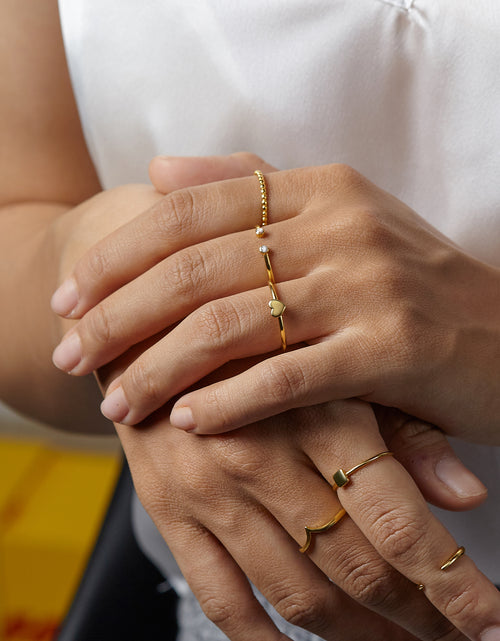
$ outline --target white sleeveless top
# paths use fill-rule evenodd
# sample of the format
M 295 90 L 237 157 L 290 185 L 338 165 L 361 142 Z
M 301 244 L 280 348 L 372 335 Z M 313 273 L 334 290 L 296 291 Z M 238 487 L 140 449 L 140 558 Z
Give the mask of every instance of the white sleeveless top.
M 281 169 L 336 161 L 348 163 L 411 206 L 445 234 L 483 260 L 500 266 L 500 4 L 484 0 L 255 0 L 251 2 L 224 0 L 60 0 L 61 16 L 71 75 L 87 142 L 104 188 L 128 182 L 147 181 L 147 163 L 156 154 L 189 155 L 222 154 L 242 150 L 253 151 Z M 459 444 L 456 448 L 491 490 L 487 503 L 472 513 L 438 514 L 486 574 L 500 584 L 499 449 Z M 160 554 L 149 550 L 161 567 L 168 565 Z

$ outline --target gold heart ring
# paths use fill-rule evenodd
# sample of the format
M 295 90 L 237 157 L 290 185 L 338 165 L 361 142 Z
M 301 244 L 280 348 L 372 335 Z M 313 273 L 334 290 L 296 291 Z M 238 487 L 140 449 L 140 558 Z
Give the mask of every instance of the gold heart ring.
M 286 350 L 287 344 L 283 318 L 283 314 L 286 308 L 285 304 L 278 299 L 274 274 L 272 268 L 269 256 L 269 247 L 266 245 L 260 245 L 259 250 L 263 255 L 267 272 L 268 282 L 272 297 L 268 304 L 270 308 L 272 316 L 278 319 L 280 332 L 282 351 Z M 267 189 L 264 176 L 260 170 L 257 170 L 253 173 L 258 177 L 259 181 L 261 196 L 261 219 L 260 224 L 256 227 L 255 232 L 258 238 L 262 238 L 265 234 L 265 228 L 268 223 L 268 208 Z

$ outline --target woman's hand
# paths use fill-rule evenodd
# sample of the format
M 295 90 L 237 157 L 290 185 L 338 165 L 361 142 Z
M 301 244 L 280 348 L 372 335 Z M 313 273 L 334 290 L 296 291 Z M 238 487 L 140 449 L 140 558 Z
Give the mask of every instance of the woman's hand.
M 256 176 L 176 191 L 93 248 L 77 265 L 69 281 L 74 293 L 72 300 L 56 295 L 56 312 L 83 318 L 55 353 L 55 363 L 74 374 L 85 374 L 116 357 L 131 345 L 169 327 L 165 336 L 131 364 L 104 403 L 103 411 L 109 418 L 133 425 L 225 362 L 258 354 L 263 360 L 239 375 L 183 395 L 174 406 L 171 424 L 204 434 L 225 431 L 294 407 L 356 396 L 388 406 L 394 406 L 441 426 L 448 433 L 478 442 L 500 443 L 500 271 L 466 255 L 398 200 L 384 192 L 348 167 L 334 165 L 271 173 L 266 166 L 269 195 L 269 223 L 264 240 L 257 239 L 253 230 L 260 220 L 260 194 Z M 298 349 L 270 356 L 280 345 L 278 325 L 266 306 L 270 297 L 263 257 L 258 247 L 268 244 L 279 296 L 287 305 L 284 319 L 288 343 Z M 160 184 L 158 160 L 152 172 Z
M 432 515 L 407 472 L 394 458 L 382 458 L 353 475 L 351 484 L 335 493 L 331 490 L 332 474 L 340 467 L 346 469 L 387 448 L 368 403 L 349 401 L 291 412 L 233 433 L 202 438 L 171 429 L 167 418 L 158 414 L 139 429 L 121 425 L 116 426 L 132 469 L 138 494 L 172 551 L 207 616 L 234 641 L 253 639 L 283 639 L 258 604 L 247 583 L 247 576 L 285 619 L 328 639 L 359 640 L 369 638 L 411 640 L 399 625 L 420 639 L 450 641 L 463 638 L 448 622 L 476 641 L 484 630 L 500 624 L 500 595 L 465 555 L 445 573 L 438 568 L 459 546 Z M 342 506 L 349 512 L 333 529 L 313 537 L 313 545 L 307 555 L 299 552 L 306 539 L 304 527 L 322 525 Z M 449 622 L 432 606 L 438 607 Z M 425 592 L 416 588 L 422 582 Z

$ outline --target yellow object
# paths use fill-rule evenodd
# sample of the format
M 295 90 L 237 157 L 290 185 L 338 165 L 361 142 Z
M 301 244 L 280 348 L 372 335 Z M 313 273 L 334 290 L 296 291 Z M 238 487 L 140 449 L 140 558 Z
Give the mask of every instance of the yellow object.
M 384 451 L 365 460 L 359 464 L 352 468 L 346 472 L 341 468 L 334 473 L 333 477 L 334 483 L 332 489 L 335 491 L 341 487 L 343 487 L 350 482 L 350 476 L 358 470 L 379 459 L 386 456 L 395 456 L 392 452 L 388 451 Z
M 70 603 L 86 563 L 110 498 L 119 467 L 118 456 L 91 453 L 54 450 L 32 443 L 0 440 L 0 595 L 3 618 L 3 641 L 50 641 Z
M 465 547 L 461 546 L 457 550 L 448 560 L 444 562 L 440 569 L 443 571 L 447 570 L 455 561 L 465 554 Z
M 325 524 L 321 526 L 315 527 L 311 527 L 305 526 L 306 536 L 306 540 L 305 544 L 301 547 L 299 551 L 303 553 L 307 552 L 312 542 L 312 535 L 322 533 L 327 531 L 338 523 L 346 514 L 345 509 L 341 508 L 335 514 L 332 519 Z

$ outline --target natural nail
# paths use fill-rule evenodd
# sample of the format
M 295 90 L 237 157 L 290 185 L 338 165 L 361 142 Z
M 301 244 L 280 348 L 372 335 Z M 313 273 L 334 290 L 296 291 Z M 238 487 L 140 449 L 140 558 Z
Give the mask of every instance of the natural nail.
M 56 348 L 53 353 L 53 363 L 60 369 L 66 372 L 71 372 L 80 362 L 82 358 L 82 347 L 80 338 L 77 332 L 73 332 L 65 337 L 62 341 Z
M 104 416 L 116 423 L 123 423 L 129 412 L 129 407 L 122 387 L 119 386 L 105 398 L 101 404 L 101 411 Z
M 67 278 L 61 285 L 52 296 L 51 303 L 52 310 L 57 314 L 61 316 L 69 316 L 76 307 L 78 302 L 78 293 L 76 281 L 72 278 Z
M 477 477 L 465 467 L 459 459 L 454 457 L 446 457 L 438 462 L 435 469 L 436 476 L 455 494 L 460 497 L 464 498 L 481 495 L 486 493 L 487 489 Z
M 500 641 L 500 626 L 496 626 L 494 627 L 489 629 L 482 633 L 480 637 L 480 641 Z
M 170 417 L 170 421 L 173 426 L 187 431 L 193 430 L 196 426 L 194 420 L 192 411 L 190 407 L 184 406 L 179 407 L 174 407 L 171 412 Z

